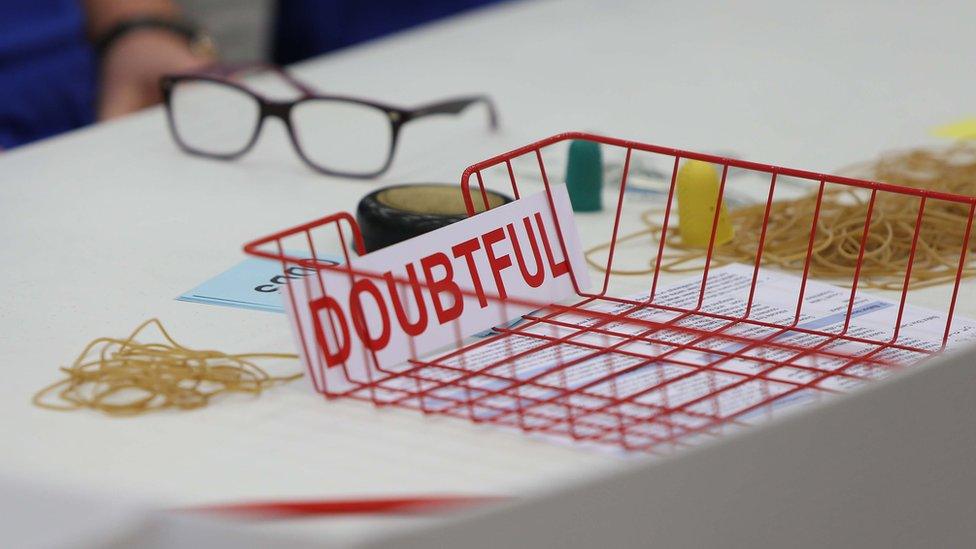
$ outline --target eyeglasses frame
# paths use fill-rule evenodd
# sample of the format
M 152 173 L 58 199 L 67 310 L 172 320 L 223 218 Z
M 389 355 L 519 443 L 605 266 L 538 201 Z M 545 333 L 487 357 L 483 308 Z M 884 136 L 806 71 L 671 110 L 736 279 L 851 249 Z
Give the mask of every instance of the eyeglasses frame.
M 408 122 L 429 116 L 447 114 L 458 115 L 472 105 L 484 104 L 488 110 L 490 130 L 495 131 L 499 125 L 497 111 L 491 99 L 485 95 L 477 95 L 449 98 L 413 108 L 406 108 L 362 98 L 341 95 L 321 94 L 278 66 L 265 64 L 250 64 L 239 66 L 213 66 L 201 71 L 166 75 L 159 80 L 170 133 L 181 150 L 193 155 L 222 160 L 231 160 L 241 157 L 252 149 L 258 138 L 266 118 L 278 118 L 285 124 L 292 146 L 303 162 L 314 170 L 325 175 L 359 179 L 368 179 L 380 176 L 390 168 L 395 155 L 401 129 Z M 384 164 L 373 172 L 347 172 L 324 167 L 311 160 L 303 150 L 291 117 L 293 109 L 301 103 L 316 100 L 331 100 L 357 104 L 383 111 L 391 127 L 390 147 Z M 188 145 L 180 136 L 176 125 L 172 100 L 173 90 L 178 83 L 187 81 L 209 81 L 235 88 L 253 98 L 258 106 L 258 117 L 251 136 L 242 149 L 229 153 L 217 153 L 201 150 Z M 244 71 L 268 71 L 276 74 L 300 93 L 299 98 L 288 100 L 278 100 L 272 99 L 248 86 L 230 78 Z

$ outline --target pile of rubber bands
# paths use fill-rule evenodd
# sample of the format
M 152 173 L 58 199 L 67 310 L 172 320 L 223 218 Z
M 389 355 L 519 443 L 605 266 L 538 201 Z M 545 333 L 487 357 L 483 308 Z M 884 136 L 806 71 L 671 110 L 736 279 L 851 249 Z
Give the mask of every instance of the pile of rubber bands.
M 919 216 L 920 198 L 881 190 L 876 195 L 865 237 L 871 191 L 850 187 L 828 186 L 822 197 L 810 260 L 810 275 L 849 284 L 860 256 L 859 284 L 869 287 L 900 290 L 903 286 L 911 248 Z M 961 142 L 944 149 L 919 149 L 885 155 L 874 161 L 846 169 L 859 177 L 892 184 L 968 196 L 976 196 L 976 145 Z M 933 199 L 926 202 L 921 221 L 911 273 L 911 288 L 950 282 L 956 277 L 965 241 L 967 254 L 962 277 L 976 275 L 972 251 L 976 241 L 966 234 L 972 212 L 972 204 Z M 818 192 L 794 199 L 773 201 L 770 206 L 761 262 L 789 271 L 802 271 L 806 263 Z M 717 266 L 733 262 L 750 263 L 755 262 L 767 204 L 760 203 L 730 210 L 728 214 L 736 235 L 730 242 L 714 247 L 711 266 Z M 682 244 L 678 227 L 673 222 L 667 232 L 667 247 L 661 262 L 662 271 L 679 272 L 699 270 L 708 250 Z M 632 240 L 648 235 L 658 242 L 662 235 L 661 211 L 653 210 L 641 215 L 645 228 L 618 240 Z M 592 256 L 609 246 L 605 244 L 589 249 L 586 254 L 589 264 L 601 270 L 606 267 Z M 644 274 L 652 272 L 656 257 L 652 257 L 649 269 L 611 270 L 617 274 Z
M 96 339 L 87 345 L 72 365 L 61 369 L 66 374 L 66 378 L 42 389 L 33 398 L 34 405 L 55 410 L 93 409 L 113 416 L 131 416 L 164 409 L 193 409 L 205 406 L 216 396 L 231 393 L 260 394 L 265 388 L 302 377 L 301 373 L 280 377 L 272 376 L 254 363 L 259 359 L 297 359 L 295 354 L 273 353 L 228 354 L 219 351 L 190 349 L 176 342 L 157 319 L 151 319 L 140 325 L 131 335 L 123 339 L 104 337 Z M 162 342 L 142 343 L 135 339 L 150 327 L 156 327 L 163 338 Z

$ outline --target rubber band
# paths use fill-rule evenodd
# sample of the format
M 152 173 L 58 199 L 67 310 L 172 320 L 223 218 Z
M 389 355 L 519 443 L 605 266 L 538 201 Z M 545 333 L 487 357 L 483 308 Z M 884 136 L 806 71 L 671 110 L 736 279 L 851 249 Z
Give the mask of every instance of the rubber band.
M 296 359 L 298 355 L 287 353 L 260 353 L 228 354 L 214 350 L 193 350 L 176 342 L 159 320 L 154 318 L 144 322 L 124 339 L 101 337 L 89 343 L 70 366 L 61 368 L 66 377 L 38 391 L 31 400 L 35 405 L 47 409 L 64 411 L 88 408 L 113 416 L 131 416 L 172 408 L 186 410 L 207 406 L 214 397 L 230 393 L 245 393 L 257 396 L 268 387 L 300 378 L 301 373 L 284 376 L 273 376 L 253 362 L 262 359 Z M 141 343 L 136 339 L 151 327 L 156 327 L 164 342 Z
M 881 191 L 876 194 L 867 236 L 863 234 L 870 201 L 870 190 L 827 187 L 823 194 L 810 263 L 810 275 L 850 285 L 864 241 L 859 283 L 867 287 L 901 291 L 918 218 L 920 198 Z M 919 149 L 886 155 L 874 162 L 861 164 L 845 170 L 864 178 L 905 186 L 969 196 L 976 196 L 976 144 L 960 142 L 944 150 Z M 955 281 L 970 208 L 968 204 L 929 199 L 925 205 L 911 273 L 911 286 L 917 288 Z M 810 223 L 817 204 L 817 192 L 796 199 L 775 201 L 770 206 L 761 263 L 790 271 L 802 271 L 806 260 L 811 230 Z M 735 262 L 751 264 L 756 260 L 766 204 L 760 203 L 729 210 L 729 217 L 736 236 L 730 243 L 714 246 L 711 262 L 713 267 Z M 662 271 L 674 273 L 700 271 L 708 250 L 683 245 L 677 223 L 667 228 L 667 245 L 660 264 Z M 621 237 L 618 242 L 647 237 L 659 244 L 664 229 L 660 222 L 662 210 L 644 211 L 640 216 L 645 228 Z M 588 264 L 604 272 L 607 266 L 592 256 L 610 247 L 610 242 L 591 247 L 585 254 Z M 610 273 L 624 275 L 643 275 L 652 273 L 655 260 L 652 256 L 647 268 L 612 268 Z M 962 271 L 962 277 L 976 276 L 976 254 L 967 253 L 967 262 Z M 976 238 L 969 238 L 969 252 L 976 248 Z

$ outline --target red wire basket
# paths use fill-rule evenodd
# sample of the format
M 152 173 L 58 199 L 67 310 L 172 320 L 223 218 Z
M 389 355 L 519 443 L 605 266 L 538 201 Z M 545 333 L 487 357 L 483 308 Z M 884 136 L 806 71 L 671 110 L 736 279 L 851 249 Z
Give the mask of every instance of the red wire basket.
M 292 316 L 293 328 L 317 391 L 326 396 L 367 400 L 378 406 L 396 406 L 620 450 L 661 453 L 767 418 L 782 406 L 842 391 L 916 363 L 943 350 L 961 328 L 952 324 L 976 206 L 975 198 L 774 166 L 582 133 L 559 134 L 473 165 L 462 173 L 461 188 L 469 215 L 475 215 L 477 201 L 490 208 L 486 189 L 499 187 L 519 198 L 533 185 L 548 193 L 552 205 L 553 149 L 572 139 L 599 142 L 607 158 L 620 158 L 619 186 L 608 213 L 587 216 L 590 227 L 606 227 L 606 266 L 589 292 L 575 284 L 577 299 L 563 305 L 489 295 L 505 309 L 509 306 L 535 309 L 514 322 L 503 313 L 489 335 L 456 334 L 455 345 L 429 356 L 416 356 L 400 364 L 383 364 L 373 356 L 368 378 L 350 375 L 344 364 L 327 367 L 319 342 L 304 335 L 302 315 Z M 690 159 L 712 163 L 720 169 L 719 206 L 737 190 L 751 191 L 766 208 L 754 259 L 737 270 L 740 297 L 732 308 L 720 298 L 729 296 L 728 274 L 712 265 L 720 207 L 715 208 L 711 241 L 680 297 L 668 289 L 662 270 L 669 234 L 676 231 L 675 184 L 680 162 Z M 926 204 L 936 200 L 956 203 L 969 217 L 940 320 L 941 335 L 926 341 L 906 335 L 906 302 Z M 858 329 L 853 319 L 865 306 L 858 287 L 875 203 L 888 193 L 918 202 L 918 215 L 901 287 L 889 300 L 891 325 L 874 331 Z M 246 254 L 279 261 L 291 280 L 286 297 L 292 308 L 302 307 L 293 286 L 325 285 L 323 274 L 329 271 L 379 280 L 384 275 L 336 265 L 321 253 L 327 247 L 341 249 L 347 265 L 365 250 L 356 220 L 347 213 L 338 213 L 247 243 Z M 859 241 L 853 244 L 857 262 L 843 288 L 830 286 L 845 296 L 826 324 L 805 321 L 825 285 L 810 276 L 824 192 L 836 187 L 865 195 L 868 215 Z M 756 314 L 769 291 L 763 255 L 770 210 L 781 188 L 806 186 L 818 198 L 810 219 L 797 220 L 810 230 L 806 254 L 792 287 L 777 289 L 792 304 L 785 315 Z M 651 268 L 645 276 L 613 275 L 615 265 L 635 253 L 624 249 L 621 234 L 633 217 L 628 212 L 638 158 L 658 166 L 661 230 L 655 246 L 641 248 Z M 345 383 L 333 384 L 334 370 L 344 372 Z M 618 286 L 639 289 L 631 295 L 621 295 Z M 316 329 L 335 330 L 330 318 Z M 408 288 L 411 281 L 396 277 L 395 284 Z M 555 241 L 566 251 L 562 229 Z

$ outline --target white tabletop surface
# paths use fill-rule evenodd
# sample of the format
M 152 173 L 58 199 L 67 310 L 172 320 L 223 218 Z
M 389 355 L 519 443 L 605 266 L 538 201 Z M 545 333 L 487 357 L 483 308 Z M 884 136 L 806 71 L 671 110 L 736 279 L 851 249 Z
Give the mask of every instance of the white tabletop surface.
M 51 381 L 88 341 L 100 335 L 123 335 L 147 317 L 159 317 L 188 345 L 232 351 L 288 349 L 288 326 L 282 315 L 179 302 L 173 298 L 242 259 L 241 245 L 249 239 L 339 210 L 352 211 L 361 195 L 382 184 L 424 180 L 456 181 L 464 165 L 559 131 L 579 129 L 694 150 L 729 152 L 753 160 L 824 172 L 888 149 L 932 143 L 929 128 L 973 113 L 972 23 L 976 18 L 973 2 L 794 2 L 752 1 L 723 3 L 550 1 L 506 4 L 476 11 L 299 65 L 294 72 L 324 90 L 411 105 L 453 94 L 487 92 L 497 100 L 504 129 L 487 137 L 480 118 L 440 119 L 407 127 L 393 171 L 376 182 L 349 181 L 316 175 L 297 161 L 278 124 L 269 124 L 254 152 L 237 162 L 223 162 L 187 157 L 172 145 L 159 107 L 0 155 L 0 272 L 2 279 L 0 356 L 7 372 L 0 387 L 0 480 L 18 488 L 0 494 L 0 506 L 17 508 L 16 494 L 66 491 L 154 507 L 254 499 L 435 493 L 525 494 L 620 464 L 616 458 L 451 420 L 345 402 L 324 402 L 303 381 L 275 389 L 256 400 L 230 399 L 198 411 L 113 420 L 91 412 L 57 413 L 30 406 L 30 395 Z M 267 524 L 250 528 L 290 538 L 332 535 L 350 539 L 403 525 L 405 518 Z M 966 300 L 964 314 L 976 313 Z

